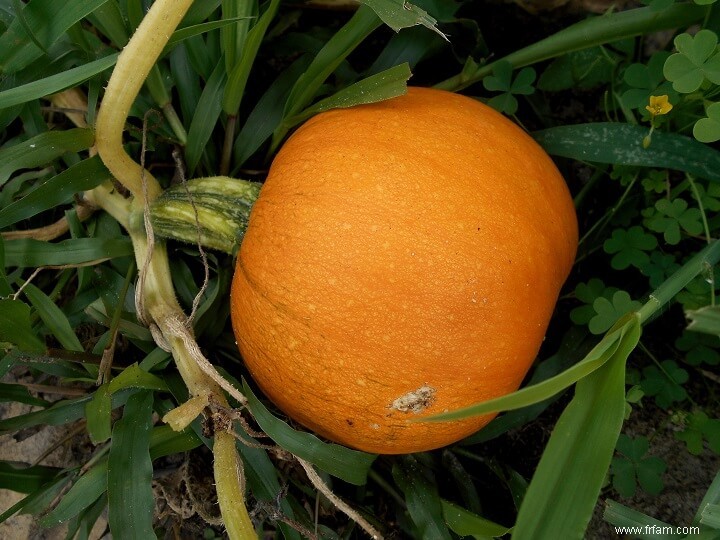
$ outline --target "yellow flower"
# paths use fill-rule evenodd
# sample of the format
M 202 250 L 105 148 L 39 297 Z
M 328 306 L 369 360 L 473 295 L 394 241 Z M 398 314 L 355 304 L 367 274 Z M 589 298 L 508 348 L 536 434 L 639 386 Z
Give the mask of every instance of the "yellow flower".
M 659 96 L 650 96 L 649 100 L 649 104 L 646 108 L 650 113 L 652 117 L 660 115 L 664 115 L 671 111 L 673 107 L 673 105 L 669 103 L 667 95 L 663 95 Z

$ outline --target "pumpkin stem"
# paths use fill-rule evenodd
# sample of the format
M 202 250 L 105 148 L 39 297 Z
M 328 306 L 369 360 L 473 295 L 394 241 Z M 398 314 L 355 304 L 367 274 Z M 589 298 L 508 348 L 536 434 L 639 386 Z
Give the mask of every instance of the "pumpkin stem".
M 193 179 L 170 188 L 152 202 L 150 209 L 150 213 L 153 230 L 159 237 L 168 238 L 219 250 L 231 254 L 235 252 L 241 243 L 247 224 L 251 209 L 259 194 L 260 184 L 243 180 L 226 177 L 211 177 Z

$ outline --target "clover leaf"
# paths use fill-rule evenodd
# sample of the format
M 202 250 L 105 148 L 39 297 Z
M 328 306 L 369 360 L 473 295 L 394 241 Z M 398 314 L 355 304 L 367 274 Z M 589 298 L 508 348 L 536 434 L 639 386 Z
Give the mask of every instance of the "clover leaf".
M 639 384 L 646 395 L 654 397 L 657 405 L 662 408 L 667 409 L 675 402 L 679 402 L 687 399 L 687 394 L 685 390 L 681 385 L 685 383 L 689 378 L 688 372 L 678 366 L 676 362 L 672 360 L 666 360 L 661 363 L 660 367 L 653 365 L 645 367 L 642 371 L 643 378 Z
M 652 235 L 646 233 L 642 227 L 638 226 L 634 226 L 629 229 L 618 229 L 614 230 L 612 236 L 604 242 L 603 246 L 606 253 L 614 255 L 611 260 L 611 266 L 617 270 L 622 270 L 627 268 L 632 265 L 640 269 L 649 263 L 649 257 L 646 251 L 651 251 L 657 247 L 657 239 Z
M 623 80 L 630 88 L 623 93 L 621 98 L 624 104 L 633 109 L 639 109 L 645 114 L 645 109 L 650 95 L 667 95 L 671 102 L 677 102 L 677 94 L 672 88 L 671 83 L 666 80 L 663 74 L 663 67 L 670 53 L 663 51 L 652 55 L 647 64 L 635 63 L 628 66 L 623 74 Z
M 685 430 L 675 433 L 675 438 L 686 443 L 687 448 L 689 452 L 695 455 L 701 454 L 704 448 L 703 440 L 706 440 L 711 450 L 717 454 L 720 454 L 720 419 L 711 419 L 704 411 L 698 411 L 688 415 L 685 419 Z
M 626 291 L 616 291 L 610 299 L 603 297 L 596 298 L 593 304 L 593 309 L 596 314 L 588 323 L 588 327 L 591 333 L 596 334 L 601 334 L 605 332 L 622 316 L 641 307 L 641 303 L 637 301 L 633 301 L 630 296 Z
M 570 314 L 570 319 L 577 325 L 587 325 L 591 319 L 597 315 L 593 305 L 596 299 L 602 297 L 611 300 L 613 295 L 618 289 L 615 287 L 606 287 L 602 280 L 596 278 L 592 278 L 586 283 L 579 283 L 576 287 L 574 292 L 577 299 L 581 301 L 584 305 L 574 308 Z
M 655 456 L 646 456 L 649 449 L 649 440 L 645 437 L 632 438 L 622 433 L 617 440 L 616 451 L 620 455 L 613 458 L 611 464 L 612 485 L 622 497 L 631 497 L 635 494 L 638 484 L 644 492 L 651 494 L 659 494 L 664 487 L 662 477 L 667 467 L 666 463 L 660 458 Z
M 673 88 L 680 93 L 691 93 L 699 89 L 702 84 L 706 79 L 715 84 L 720 84 L 720 54 L 715 52 L 718 41 L 717 35 L 710 30 L 702 29 L 694 36 L 684 33 L 677 36 L 674 41 L 675 46 L 678 52 L 671 55 L 664 64 L 663 72 L 666 78 L 673 83 Z
M 675 256 L 657 251 L 653 251 L 650 255 L 648 263 L 640 268 L 641 272 L 649 278 L 649 283 L 652 288 L 657 288 L 681 266 L 676 261 Z
M 677 294 L 676 299 L 683 307 L 685 311 L 697 310 L 706 306 L 708 302 L 711 292 L 711 287 L 705 276 L 698 275 L 687 284 L 684 289 Z
M 696 122 L 693 128 L 693 136 L 699 141 L 705 143 L 711 143 L 720 140 L 720 103 L 714 103 L 707 107 L 706 112 L 707 117 L 701 119 Z
M 514 95 L 529 95 L 534 93 L 535 89 L 532 85 L 536 77 L 536 71 L 532 68 L 526 67 L 519 71 L 515 78 L 512 77 L 513 69 L 512 65 L 506 61 L 500 61 L 493 67 L 493 75 L 483 79 L 483 85 L 487 90 L 501 92 L 501 94 L 493 97 L 487 103 L 500 112 L 511 115 L 517 111 L 518 106 L 518 102 Z
M 707 188 L 702 184 L 698 182 L 695 186 L 697 190 L 699 198 L 705 211 L 711 211 L 715 212 L 720 211 L 720 184 L 716 183 L 712 183 L 708 184 Z
M 685 330 L 681 336 L 675 342 L 675 347 L 680 351 L 685 353 L 685 362 L 690 365 L 697 366 L 704 364 L 708 365 L 715 366 L 720 364 L 720 337 L 712 335 Z
M 679 243 L 681 239 L 681 229 L 692 235 L 696 235 L 702 233 L 703 229 L 701 212 L 696 208 L 688 208 L 688 203 L 684 199 L 678 198 L 671 201 L 667 199 L 662 199 L 655 204 L 655 212 L 647 213 L 645 224 L 651 230 L 657 232 L 662 232 L 665 240 L 668 244 L 675 245 Z
M 644 189 L 648 192 L 660 193 L 665 192 L 668 188 L 668 174 L 667 170 L 651 170 L 641 182 Z

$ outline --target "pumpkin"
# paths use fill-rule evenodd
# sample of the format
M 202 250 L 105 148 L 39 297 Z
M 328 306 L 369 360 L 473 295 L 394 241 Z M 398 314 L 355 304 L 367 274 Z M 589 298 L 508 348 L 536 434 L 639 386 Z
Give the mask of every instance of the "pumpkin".
M 368 452 L 387 454 L 409 453 L 442 447 L 476 432 L 493 418 L 489 415 L 449 422 L 422 422 L 425 417 L 504 395 L 518 388 L 537 355 L 562 286 L 573 264 L 577 243 L 577 220 L 568 187 L 550 158 L 522 129 L 484 104 L 470 98 L 440 90 L 409 88 L 407 94 L 382 102 L 323 112 L 302 125 L 279 150 L 252 211 L 237 259 L 231 294 L 231 317 L 238 346 L 250 373 L 263 392 L 289 417 L 327 439 Z

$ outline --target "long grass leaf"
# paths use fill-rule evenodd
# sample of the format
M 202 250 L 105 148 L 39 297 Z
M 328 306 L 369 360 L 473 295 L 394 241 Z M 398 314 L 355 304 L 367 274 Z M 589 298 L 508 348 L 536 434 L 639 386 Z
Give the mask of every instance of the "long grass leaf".
M 7 73 L 13 73 L 19 71 L 38 58 L 72 26 L 106 2 L 108 0 L 67 0 L 60 2 L 53 0 L 33 0 L 28 3 L 6 31 L 0 37 L 0 71 Z
M 27 494 L 34 492 L 55 478 L 62 469 L 54 467 L 50 467 L 38 465 L 21 467 L 16 467 L 6 462 L 0 462 L 0 488 Z
M 443 515 L 448 526 L 451 530 L 462 537 L 471 536 L 477 539 L 488 539 L 503 536 L 508 533 L 510 529 L 471 512 L 455 504 L 442 500 L 442 505 Z
M 53 425 L 61 425 L 69 423 L 83 417 L 85 404 L 90 398 L 89 396 L 72 400 L 57 402 L 51 407 L 40 411 L 36 411 L 22 415 L 0 420 L 0 433 L 16 431 L 22 429 L 44 424 Z
M 584 359 L 566 370 L 552 377 L 534 385 L 528 386 L 510 394 L 489 400 L 457 410 L 439 414 L 416 420 L 419 421 L 444 421 L 460 419 L 493 412 L 514 410 L 534 405 L 552 397 L 593 372 L 606 363 L 617 352 L 626 328 L 621 325 L 610 331 L 588 354 Z
M 58 305 L 49 298 L 43 291 L 31 284 L 26 284 L 24 292 L 46 326 L 65 349 L 70 351 L 83 352 L 84 349 L 79 339 L 75 333 L 69 321 Z
M 21 220 L 26 219 L 67 202 L 71 201 L 74 194 L 91 189 L 112 177 L 100 159 L 96 156 L 82 161 L 48 180 L 22 198 L 0 210 L 0 228 L 4 228 Z
M 31 319 L 31 308 L 26 304 L 19 300 L 7 299 L 0 299 L 0 342 L 11 343 L 17 345 L 22 351 L 43 353 L 46 349 L 44 341 L 38 338 L 32 328 Z
M 129 256 L 133 254 L 131 240 L 124 238 L 87 238 L 71 239 L 53 243 L 39 241 L 31 239 L 19 239 L 5 242 L 6 267 L 28 267 L 78 265 L 91 264 L 110 259 Z
M 612 500 L 606 500 L 603 515 L 603 519 L 612 525 L 619 527 L 633 527 L 636 532 L 633 537 L 648 540 L 671 540 L 685 537 L 679 534 L 661 534 L 660 531 L 672 530 L 674 528 L 669 524 L 656 519 L 636 510 L 634 510 Z M 648 533 L 643 534 L 644 530 Z
M 152 526 L 154 503 L 152 485 L 152 464 L 149 447 L 152 419 L 153 392 L 141 391 L 129 397 L 122 418 L 113 426 L 112 442 L 107 462 L 108 519 L 111 531 L 116 535 L 129 538 L 148 539 L 156 537 Z
M 0 402 L 17 402 L 40 407 L 48 407 L 51 403 L 43 399 L 36 397 L 30 393 L 27 387 L 21 384 L 3 383 L 0 382 Z
M 69 478 L 63 476 L 41 487 L 35 491 L 8 508 L 0 514 L 0 525 L 18 512 L 31 513 L 41 512 L 44 509 L 56 498 L 58 493 L 70 482 Z
M 97 463 L 78 479 L 53 510 L 40 520 L 40 524 L 45 527 L 51 527 L 67 521 L 76 516 L 95 502 L 107 490 L 107 460 L 105 459 Z
M 189 173 L 194 171 L 200 161 L 203 152 L 212 134 L 222 110 L 222 93 L 226 80 L 223 62 L 219 62 L 216 66 L 206 84 L 199 101 L 189 128 L 186 150 L 186 159 Z
M 290 118 L 296 115 L 308 106 L 324 82 L 337 68 L 344 59 L 366 38 L 381 25 L 381 21 L 370 8 L 362 6 L 343 27 L 339 29 L 323 47 L 308 68 L 297 81 L 292 90 L 285 105 L 284 118 Z M 286 133 L 282 123 L 273 136 L 273 147 L 277 146 Z
M 245 92 L 245 88 L 258 51 L 269 26 L 276 14 L 281 0 L 271 0 L 266 10 L 247 34 L 239 60 L 228 75 L 228 80 L 223 97 L 223 110 L 229 115 L 236 115 Z
M 312 434 L 295 430 L 279 419 L 273 416 L 256 397 L 248 385 L 243 380 L 243 388 L 249 403 L 249 407 L 262 430 L 281 446 L 296 455 L 312 463 L 322 470 L 347 482 L 357 485 L 365 485 L 368 470 L 377 456 L 347 448 L 339 445 L 325 443 Z
M 77 152 L 88 149 L 94 142 L 94 134 L 91 129 L 75 128 L 64 131 L 54 131 L 40 134 L 20 143 L 0 149 L 0 187 L 4 184 L 15 171 L 35 167 L 43 166 L 66 153 L 71 152 Z
M 351 85 L 326 98 L 322 99 L 295 116 L 284 120 L 284 126 L 288 129 L 321 112 L 336 108 L 346 108 L 358 105 L 372 103 L 403 95 L 407 92 L 407 81 L 412 75 L 409 65 L 405 63 L 366 78 Z
M 437 20 L 429 15 L 426 11 L 404 0 L 358 0 L 363 4 L 371 8 L 383 22 L 397 32 L 402 29 L 418 25 L 421 25 L 435 32 L 447 40 L 446 36 L 437 28 Z
M 694 139 L 675 133 L 654 132 L 649 148 L 643 148 L 643 138 L 648 135 L 649 128 L 629 124 L 608 122 L 572 125 L 555 127 L 533 133 L 533 137 L 549 154 L 584 161 L 659 168 L 666 168 L 683 171 L 716 182 L 720 182 L 720 152 Z
M 414 456 L 409 455 L 401 458 L 392 468 L 392 476 L 404 494 L 408 512 L 412 521 L 417 528 L 418 538 L 438 540 L 452 540 L 445 522 L 442 503 L 438 493 L 437 485 L 429 470 L 425 469 Z
M 574 397 L 561 416 L 555 427 L 521 505 L 513 534 L 515 540 L 549 540 L 582 538 L 608 470 L 622 424 L 625 410 L 625 362 L 640 339 L 641 328 L 638 316 L 632 316 L 623 326 L 619 345 L 606 364 L 578 382 Z
M 5 109 L 56 93 L 79 84 L 108 69 L 115 64 L 119 53 L 115 53 L 88 63 L 39 80 L 28 83 L 0 92 L 0 109 Z

